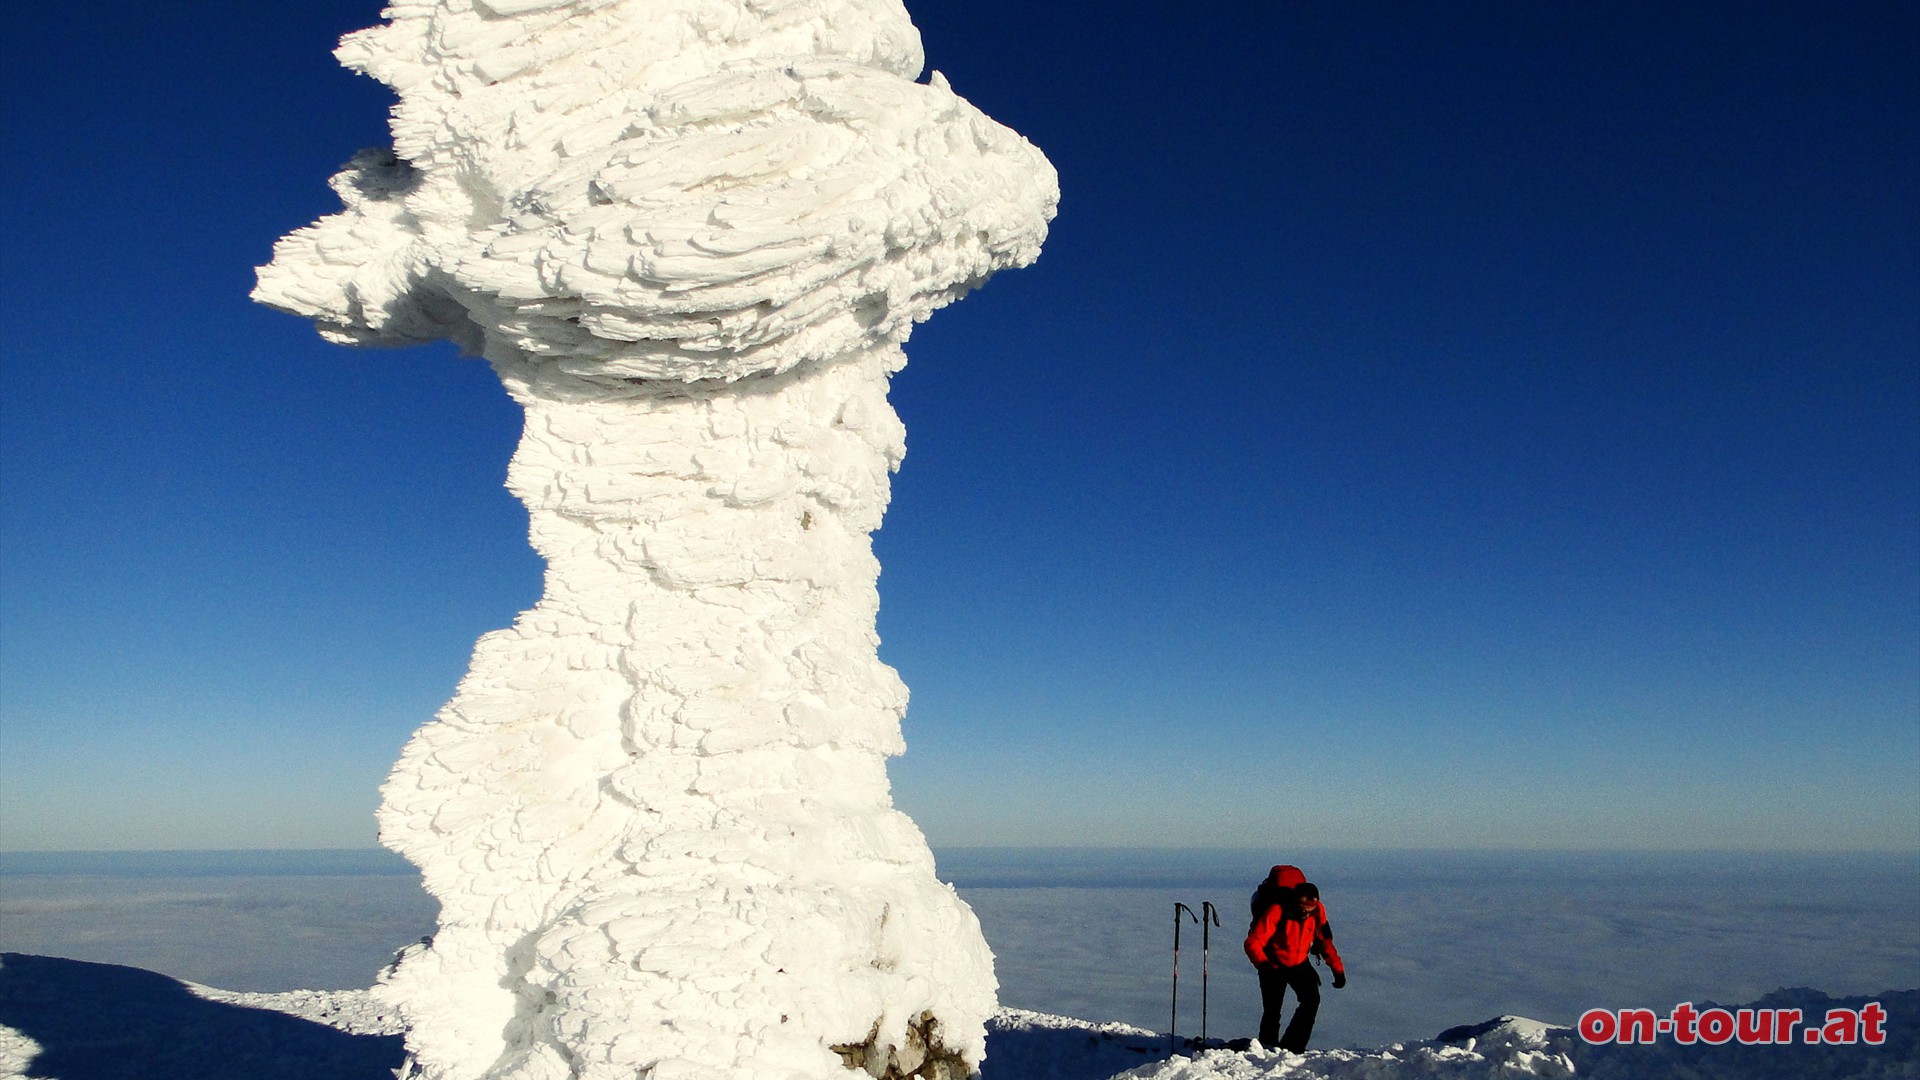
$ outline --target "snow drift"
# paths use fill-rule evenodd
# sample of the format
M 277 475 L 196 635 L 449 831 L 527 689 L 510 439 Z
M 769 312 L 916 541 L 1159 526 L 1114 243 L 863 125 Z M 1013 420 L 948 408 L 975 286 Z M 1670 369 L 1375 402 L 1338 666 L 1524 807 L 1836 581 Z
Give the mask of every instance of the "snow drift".
M 870 549 L 905 442 L 885 393 L 912 325 L 1001 269 L 1035 259 L 1058 197 L 1054 173 L 1040 152 L 957 97 L 938 74 L 922 85 L 919 35 L 896 0 L 395 0 L 385 25 L 346 37 L 339 59 L 396 89 L 392 148 L 360 153 L 332 183 L 346 209 L 280 240 L 254 297 L 312 320 L 339 343 L 397 344 L 447 338 L 487 357 L 527 416 L 507 484 L 530 508 L 532 543 L 548 562 L 544 597 L 511 628 L 483 637 L 455 698 L 410 742 L 384 790 L 382 841 L 415 862 L 442 908 L 436 936 L 404 958 L 376 992 L 407 1017 L 409 1048 L 425 1078 L 778 1077 L 949 1075 L 977 1070 L 995 1000 L 990 954 L 971 911 L 938 879 L 920 831 L 891 805 L 883 759 L 900 751 L 906 688 L 876 656 L 877 564 Z

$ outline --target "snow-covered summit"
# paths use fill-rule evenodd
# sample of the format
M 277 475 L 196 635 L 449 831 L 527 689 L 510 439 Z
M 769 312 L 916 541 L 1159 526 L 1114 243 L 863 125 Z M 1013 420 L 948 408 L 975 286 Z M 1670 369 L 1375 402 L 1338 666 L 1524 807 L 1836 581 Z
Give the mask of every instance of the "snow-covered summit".
M 1511 1015 L 1446 1030 L 1434 1039 L 1373 1048 L 1328 1048 L 1297 1055 L 1277 1051 L 1213 1049 L 1170 1056 L 1167 1034 L 1123 1023 L 1101 1023 L 1027 1010 L 1002 1008 L 988 1021 L 988 1056 L 980 1080 L 1106 1080 L 1111 1077 L 1193 1080 L 1507 1080 L 1571 1076 L 1601 1080 L 1872 1080 L 1920 1075 L 1920 989 L 1841 999 L 1803 988 L 1779 990 L 1741 1008 L 1798 1008 L 1812 1016 L 1877 1000 L 1888 1012 L 1885 1043 L 1875 1047 L 1737 1046 L 1588 1046 L 1569 1028 Z M 403 1062 L 399 1018 L 366 990 L 239 993 L 184 983 L 141 969 L 8 953 L 0 956 L 0 1079 L 46 1080 L 65 1075 L 138 1076 L 142 1080 L 385 1080 Z

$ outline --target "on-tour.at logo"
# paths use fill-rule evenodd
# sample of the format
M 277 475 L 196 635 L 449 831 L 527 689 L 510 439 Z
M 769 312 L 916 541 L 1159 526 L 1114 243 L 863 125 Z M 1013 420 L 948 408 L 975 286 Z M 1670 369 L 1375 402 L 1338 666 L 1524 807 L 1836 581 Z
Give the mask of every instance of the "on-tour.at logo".
M 1648 1009 L 1591 1009 L 1582 1014 L 1576 1026 L 1580 1037 L 1589 1044 L 1650 1044 L 1663 1035 L 1680 1044 L 1788 1045 L 1796 1042 L 1807 1045 L 1883 1045 L 1887 1013 L 1879 1002 L 1869 1002 L 1858 1009 L 1830 1008 L 1821 1022 L 1809 1021 L 1798 1008 L 1740 1008 L 1736 1010 L 1714 1007 L 1696 1011 L 1691 1002 L 1682 1002 L 1663 1017 Z

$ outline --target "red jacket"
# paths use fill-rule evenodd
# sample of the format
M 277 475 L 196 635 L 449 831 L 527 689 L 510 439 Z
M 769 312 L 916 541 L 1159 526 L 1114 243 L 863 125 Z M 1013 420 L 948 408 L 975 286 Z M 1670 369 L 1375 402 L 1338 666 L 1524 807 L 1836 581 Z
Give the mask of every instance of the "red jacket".
M 1306 963 L 1311 955 L 1321 955 L 1334 972 L 1344 972 L 1344 966 L 1334 946 L 1324 900 L 1311 916 L 1289 916 L 1291 901 L 1270 904 L 1255 916 L 1244 943 L 1245 952 L 1256 966 L 1293 966 Z M 1268 882 L 1282 889 L 1289 889 L 1305 880 L 1303 875 L 1293 866 L 1275 866 Z

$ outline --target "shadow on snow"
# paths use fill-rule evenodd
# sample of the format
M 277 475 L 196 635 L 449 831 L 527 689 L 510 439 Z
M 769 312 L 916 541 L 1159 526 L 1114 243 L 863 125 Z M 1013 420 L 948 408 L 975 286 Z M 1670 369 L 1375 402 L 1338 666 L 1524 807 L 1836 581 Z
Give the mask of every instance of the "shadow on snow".
M 205 1000 L 172 978 L 135 968 L 13 953 L 0 954 L 0 1023 L 24 1034 L 41 1048 L 26 1066 L 26 1077 L 58 1080 L 391 1080 L 405 1053 L 400 1035 L 355 1035 L 283 1013 Z

